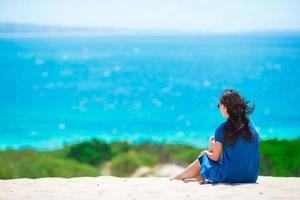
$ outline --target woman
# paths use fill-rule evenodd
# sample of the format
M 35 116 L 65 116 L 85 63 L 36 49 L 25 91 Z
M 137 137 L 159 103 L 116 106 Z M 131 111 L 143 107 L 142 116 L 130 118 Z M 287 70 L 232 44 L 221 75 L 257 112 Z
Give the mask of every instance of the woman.
M 210 137 L 210 147 L 206 150 L 202 151 L 198 158 L 181 173 L 170 180 L 181 180 L 194 178 L 198 181 L 216 183 L 251 183 L 256 182 L 258 176 L 260 155 L 259 152 L 259 136 L 252 121 L 247 116 L 253 112 L 254 107 L 249 105 L 249 102 L 245 101 L 236 90 L 228 89 L 223 91 L 219 101 L 218 106 L 223 117 L 228 119 L 216 129 L 214 137 Z

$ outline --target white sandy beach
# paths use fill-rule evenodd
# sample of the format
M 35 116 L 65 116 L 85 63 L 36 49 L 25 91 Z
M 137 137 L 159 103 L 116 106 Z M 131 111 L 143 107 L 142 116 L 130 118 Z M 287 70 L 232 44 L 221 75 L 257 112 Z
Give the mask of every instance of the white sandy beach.
M 150 177 L 128 178 L 120 178 L 109 176 L 101 176 L 97 177 L 86 177 L 72 178 L 68 179 L 64 178 L 18 179 L 4 180 L 0 180 L 0 200 L 22 200 L 26 199 L 45 200 L 59 199 L 70 200 L 80 199 L 89 200 L 95 199 L 99 200 L 126 199 L 136 200 L 159 199 L 163 200 L 190 199 L 240 199 L 300 199 L 300 178 L 284 178 L 266 177 L 260 176 L 257 184 L 238 184 L 234 185 L 224 184 L 200 184 L 194 181 L 187 182 L 179 181 L 170 181 L 165 177 Z

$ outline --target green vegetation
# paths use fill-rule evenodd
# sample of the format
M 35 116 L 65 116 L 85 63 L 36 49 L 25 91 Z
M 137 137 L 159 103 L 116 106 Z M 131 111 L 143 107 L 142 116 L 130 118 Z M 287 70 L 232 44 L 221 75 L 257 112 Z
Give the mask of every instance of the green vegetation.
M 67 152 L 67 157 L 72 158 L 82 163 L 90 164 L 91 165 L 95 166 L 100 165 L 111 158 L 112 156 L 112 152 L 110 147 L 107 143 L 97 140 L 94 139 L 89 142 L 85 142 L 77 144 L 71 145 L 68 154 Z
M 108 164 L 111 174 L 115 176 L 129 176 L 138 168 L 142 166 L 153 166 L 162 163 L 173 163 L 185 166 L 194 160 L 203 149 L 193 147 L 188 145 L 180 144 L 156 144 L 152 143 L 134 144 L 122 141 L 108 144 L 100 140 L 92 139 L 94 140 L 74 144 L 66 145 L 62 148 L 54 151 L 39 151 L 30 149 L 14 150 L 6 150 L 0 151 L 0 179 L 20 178 L 23 177 L 29 178 L 50 177 L 65 177 L 88 176 L 97 176 L 101 175 L 101 171 L 107 163 Z M 260 175 L 283 176 L 300 176 L 300 139 L 295 140 L 267 140 L 261 142 L 261 165 Z
M 300 139 L 296 140 L 289 141 L 287 140 L 271 140 L 263 141 L 260 146 L 261 150 L 261 156 L 260 173 L 261 175 L 284 176 L 295 176 L 300 177 Z
M 13 150 L 7 150 L 0 152 L 0 164 L 1 162 L 0 171 L 0 179 L 23 178 L 56 177 L 64 177 L 87 176 L 98 176 L 100 173 L 99 169 L 97 169 L 88 165 L 79 163 L 79 162 L 67 159 L 56 157 L 46 152 L 42 152 L 36 151 L 29 149 L 24 149 L 19 151 Z
M 141 164 L 135 152 L 131 152 L 129 153 L 117 155 L 116 158 L 112 160 L 110 168 L 112 176 L 130 176 L 140 165 L 141 167 Z

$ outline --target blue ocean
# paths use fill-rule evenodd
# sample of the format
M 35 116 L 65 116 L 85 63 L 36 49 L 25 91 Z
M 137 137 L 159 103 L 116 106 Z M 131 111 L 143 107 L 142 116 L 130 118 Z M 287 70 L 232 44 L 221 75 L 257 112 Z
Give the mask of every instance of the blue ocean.
M 235 88 L 248 100 L 255 103 L 255 111 L 250 117 L 256 126 L 262 139 L 276 138 L 281 139 L 291 139 L 300 137 L 300 114 L 299 110 L 300 88 L 300 34 L 291 33 L 238 34 L 137 36 L 28 37 L 0 38 L 0 148 L 15 148 L 30 147 L 40 149 L 54 149 L 66 144 L 96 138 L 109 142 L 119 140 L 127 140 L 134 143 L 146 142 L 169 143 L 184 143 L 202 147 L 207 146 L 209 136 L 214 134 L 216 127 L 224 121 L 216 105 L 223 89 Z

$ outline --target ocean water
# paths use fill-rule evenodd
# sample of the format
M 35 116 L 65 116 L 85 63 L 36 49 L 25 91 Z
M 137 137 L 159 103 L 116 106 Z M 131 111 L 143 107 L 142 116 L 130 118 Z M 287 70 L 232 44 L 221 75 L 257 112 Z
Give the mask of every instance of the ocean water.
M 138 143 L 143 141 L 160 142 L 186 143 L 198 146 L 206 146 L 210 135 L 214 134 L 216 127 L 225 120 L 216 107 L 221 90 L 228 88 L 236 88 L 247 99 L 256 103 L 256 109 L 250 117 L 257 127 L 262 139 L 274 138 L 289 139 L 300 137 L 300 114 L 299 110 L 300 88 L 300 34 L 285 34 L 188 35 L 182 36 L 124 36 L 58 37 L 0 38 L 0 148 L 10 148 L 31 147 L 41 149 L 55 149 L 65 144 L 97 137 L 106 141 L 125 140 Z

